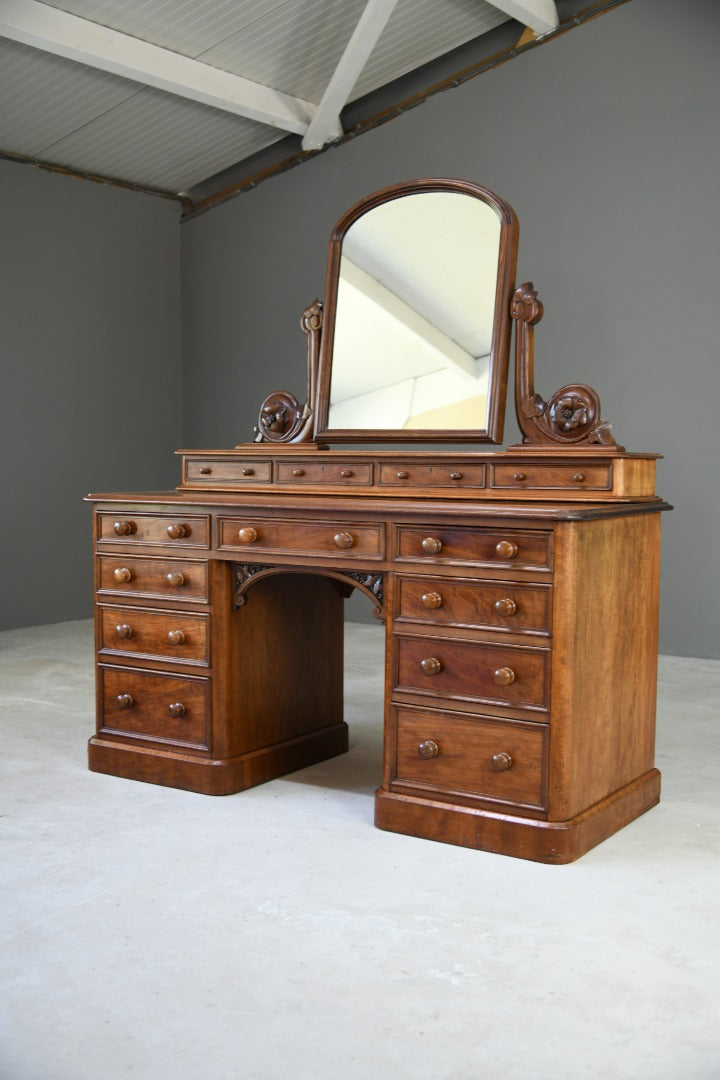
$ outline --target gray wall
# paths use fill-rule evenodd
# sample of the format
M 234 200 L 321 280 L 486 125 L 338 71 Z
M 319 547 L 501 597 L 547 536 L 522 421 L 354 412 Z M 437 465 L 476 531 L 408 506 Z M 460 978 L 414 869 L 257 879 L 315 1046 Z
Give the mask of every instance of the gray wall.
M 296 325 L 304 304 L 323 292 L 326 239 L 337 217 L 360 196 L 394 181 L 424 175 L 447 175 L 473 179 L 501 193 L 516 208 L 521 226 L 518 280 L 533 279 L 548 311 L 538 333 L 537 386 L 546 397 L 566 382 L 587 381 L 596 387 L 619 438 L 630 450 L 663 451 L 658 491 L 676 507 L 664 520 L 661 648 L 679 655 L 720 656 L 720 502 L 718 492 L 720 370 L 714 312 L 718 278 L 720 161 L 719 116 L 720 106 L 720 7 L 712 0 L 636 0 L 459 88 L 439 95 L 396 120 L 267 183 L 182 227 L 185 440 L 188 446 L 224 446 L 250 437 L 260 400 L 273 389 L 304 392 L 304 338 Z M 506 432 L 507 443 L 517 439 L 514 417 Z
M 0 254 L 0 305 L 2 385 L 0 436 L 4 476 L 0 563 L 4 569 L 0 597 L 0 628 L 85 618 L 92 613 L 92 570 L 89 507 L 81 501 L 87 492 L 175 486 L 178 466 L 171 452 L 181 443 L 181 374 L 179 332 L 179 241 L 177 205 L 167 201 L 39 171 L 30 167 L 0 161 L 0 204 L 3 209 Z

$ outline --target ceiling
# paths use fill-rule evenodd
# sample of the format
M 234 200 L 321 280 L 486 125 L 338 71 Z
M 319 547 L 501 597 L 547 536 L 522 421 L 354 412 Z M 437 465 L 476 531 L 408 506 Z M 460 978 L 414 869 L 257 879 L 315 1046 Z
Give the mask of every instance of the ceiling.
M 133 186 L 193 202 L 196 193 L 227 187 L 226 179 L 242 162 L 262 162 L 269 148 L 277 147 L 283 158 L 312 154 L 346 136 L 348 111 L 354 102 L 369 102 L 366 114 L 402 99 L 403 79 L 419 71 L 424 74 L 415 88 L 427 91 L 433 63 L 477 42 L 497 42 L 492 33 L 503 27 L 513 43 L 534 42 L 558 31 L 560 17 L 554 0 L 293 0 L 52 0 L 0 0 L 0 153 L 9 157 Z M 372 97 L 390 86 L 395 91 L 383 100 Z

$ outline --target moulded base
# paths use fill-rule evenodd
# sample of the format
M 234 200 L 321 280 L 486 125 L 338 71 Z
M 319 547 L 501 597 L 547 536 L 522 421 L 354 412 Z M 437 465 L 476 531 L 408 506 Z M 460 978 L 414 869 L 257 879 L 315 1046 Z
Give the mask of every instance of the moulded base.
M 660 772 L 654 768 L 567 821 L 537 820 L 381 790 L 376 791 L 375 824 L 379 828 L 404 834 L 545 863 L 558 864 L 573 862 L 589 850 L 658 803 L 660 795 Z
M 129 779 L 169 786 L 204 794 L 217 795 L 232 794 L 346 752 L 348 748 L 348 726 L 342 721 L 334 725 L 243 755 L 228 759 L 201 758 L 169 748 L 157 749 L 137 746 L 96 736 L 90 739 L 88 747 L 88 762 L 90 770 Z

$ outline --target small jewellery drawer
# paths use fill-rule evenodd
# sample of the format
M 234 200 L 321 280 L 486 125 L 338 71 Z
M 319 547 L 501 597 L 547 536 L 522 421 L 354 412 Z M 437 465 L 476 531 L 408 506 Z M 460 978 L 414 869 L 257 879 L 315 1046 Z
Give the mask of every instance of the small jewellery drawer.
M 573 465 L 494 465 L 492 488 L 513 489 L 521 489 L 606 490 L 611 489 L 611 465 L 595 465 L 582 463 Z
M 208 665 L 209 658 L 208 641 L 208 616 L 169 612 L 152 612 L 141 609 L 104 606 L 100 608 L 101 652 L 172 660 L 184 663 Z
M 486 483 L 486 466 L 482 464 L 459 464 L 447 463 L 431 465 L 420 465 L 409 462 L 398 461 L 398 462 L 382 464 L 380 471 L 380 484 L 398 487 L 433 487 L 484 488 Z
M 119 555 L 101 555 L 99 559 L 99 588 L 103 591 L 110 591 L 120 594 L 148 596 L 185 600 L 206 600 L 208 595 L 208 568 L 206 562 Z
M 547 728 L 543 725 L 515 721 L 511 723 L 484 718 L 466 717 L 455 714 L 400 708 L 397 712 L 397 752 L 396 773 L 398 781 L 463 795 L 472 795 L 540 809 L 545 807 L 547 741 Z
M 243 484 L 271 483 L 272 479 L 272 461 L 249 459 L 249 460 L 206 458 L 185 458 L 185 471 L 184 482 L 189 485 L 200 486 L 231 482 Z
M 506 705 L 544 708 L 547 702 L 548 668 L 549 653 L 543 650 L 502 645 L 492 645 L 419 637 L 406 638 L 400 637 L 397 642 L 398 652 L 398 667 L 397 690 L 496 703 Z
M 210 707 L 209 702 L 209 680 L 189 677 L 167 676 L 160 673 L 142 672 L 127 668 L 115 668 L 100 666 L 99 671 L 99 686 L 102 705 L 100 731 L 115 733 L 203 748 L 208 747 Z
M 398 609 L 396 618 L 400 620 L 436 624 L 545 633 L 549 631 L 551 619 L 551 586 L 496 582 L 480 582 L 459 578 L 448 578 L 436 580 L 431 577 L 409 576 L 398 576 Z
M 330 463 L 298 461 L 294 462 L 280 462 L 277 466 L 277 482 L 285 484 L 310 485 L 348 485 L 371 486 L 373 478 L 373 467 L 371 463 L 339 462 L 328 462 Z
M 431 560 L 437 563 L 456 563 L 472 565 L 494 565 L 521 569 L 550 568 L 552 555 L 552 537 L 550 532 L 448 527 L 431 525 L 426 527 L 398 527 L 396 535 L 396 556 L 398 560 L 419 561 Z
M 115 514 L 104 512 L 98 513 L 98 541 L 102 544 L 110 543 L 163 545 L 183 547 L 209 547 L 209 518 L 205 516 L 185 516 L 179 507 L 177 515 L 160 515 L 127 513 L 119 512 Z
M 239 549 L 259 554 L 263 552 L 297 555 L 320 555 L 348 559 L 383 558 L 383 529 L 381 525 L 329 522 L 264 520 L 248 516 L 243 518 L 219 519 L 220 548 Z

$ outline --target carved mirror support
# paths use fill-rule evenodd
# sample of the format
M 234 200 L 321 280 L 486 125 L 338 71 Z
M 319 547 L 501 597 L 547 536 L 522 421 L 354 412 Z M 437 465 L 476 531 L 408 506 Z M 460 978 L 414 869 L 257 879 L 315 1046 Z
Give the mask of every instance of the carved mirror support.
M 277 391 L 268 396 L 262 403 L 255 432 L 255 442 L 298 443 L 312 441 L 314 425 L 314 412 L 323 318 L 323 304 L 317 299 L 304 310 L 300 323 L 301 328 L 307 336 L 307 398 L 303 407 L 290 391 Z
M 523 437 L 523 445 L 561 446 L 570 444 L 574 448 L 584 445 L 598 445 L 607 450 L 621 452 L 624 448 L 617 445 L 609 422 L 601 418 L 601 406 L 599 397 L 593 388 L 585 384 L 569 384 L 557 391 L 547 403 L 534 389 L 534 327 L 541 321 L 544 310 L 532 283 L 525 283 L 517 288 L 513 295 L 510 308 L 511 317 L 515 322 L 515 360 L 516 364 L 515 399 L 517 418 Z

